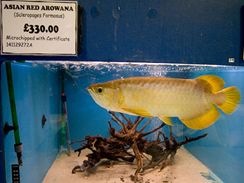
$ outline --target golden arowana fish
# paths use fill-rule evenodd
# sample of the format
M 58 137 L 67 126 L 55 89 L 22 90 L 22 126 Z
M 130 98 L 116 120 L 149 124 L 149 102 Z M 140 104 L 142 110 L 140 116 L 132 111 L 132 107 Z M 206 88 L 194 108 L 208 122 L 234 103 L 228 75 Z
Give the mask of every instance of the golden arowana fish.
M 203 129 L 208 127 L 214 123 L 218 118 L 220 114 L 216 107 L 217 107 L 227 114 L 234 112 L 240 101 L 240 94 L 237 88 L 233 86 L 232 87 L 224 88 L 224 80 L 219 77 L 212 75 L 204 75 L 194 79 L 182 79 L 170 78 L 148 77 L 135 77 L 116 80 L 103 83 L 93 84 L 87 88 L 89 92 L 97 104 L 108 110 L 118 112 L 146 117 L 157 117 L 167 124 L 172 126 L 172 123 L 169 117 L 177 117 L 188 127 L 194 129 Z

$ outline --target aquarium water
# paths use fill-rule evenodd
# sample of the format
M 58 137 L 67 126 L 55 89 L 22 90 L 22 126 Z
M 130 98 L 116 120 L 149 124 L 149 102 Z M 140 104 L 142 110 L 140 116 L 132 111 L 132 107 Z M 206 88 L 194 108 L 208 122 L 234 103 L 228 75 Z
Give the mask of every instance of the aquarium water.
M 140 76 L 168 77 L 179 78 L 195 78 L 202 75 L 209 74 L 217 75 L 225 80 L 225 87 L 236 86 L 241 94 L 241 101 L 236 111 L 232 115 L 227 115 L 222 112 L 218 121 L 211 126 L 203 130 L 191 130 L 178 120 L 173 118 L 174 126 L 172 127 L 173 135 L 180 140 L 184 140 L 185 136 L 192 137 L 206 133 L 207 137 L 188 144 L 181 148 L 177 153 L 173 164 L 160 171 L 158 169 L 147 172 L 143 177 L 142 182 L 178 182 L 185 183 L 195 182 L 217 183 L 221 182 L 228 183 L 244 183 L 244 109 L 243 105 L 244 85 L 244 67 L 238 66 L 202 65 L 178 64 L 161 64 L 126 62 L 99 62 L 39 61 L 13 62 L 11 64 L 15 104 L 18 121 L 20 140 L 23 146 L 22 155 L 23 164 L 19 168 L 20 183 L 33 183 L 96 182 L 131 182 L 130 175 L 134 174 L 136 167 L 132 164 L 115 164 L 108 166 L 98 166 L 94 172 L 88 175 L 83 172 L 71 173 L 74 166 L 81 165 L 86 156 L 86 149 L 79 158 L 74 151 L 81 143 L 72 143 L 83 139 L 87 136 L 96 136 L 109 137 L 108 122 L 112 119 L 107 110 L 96 104 L 86 89 L 91 84 L 129 77 Z M 12 183 L 12 165 L 18 163 L 14 147 L 15 142 L 14 133 L 11 131 L 3 136 L 5 169 L 5 175 L 7 183 Z M 6 124 L 12 125 L 12 120 L 6 69 L 6 62 L 1 65 L 1 85 L 2 127 Z M 154 128 L 162 122 L 154 117 L 148 128 Z M 156 138 L 157 132 L 147 137 L 151 140 Z M 66 112 L 62 111 L 64 97 Z M 167 127 L 162 128 L 168 133 Z

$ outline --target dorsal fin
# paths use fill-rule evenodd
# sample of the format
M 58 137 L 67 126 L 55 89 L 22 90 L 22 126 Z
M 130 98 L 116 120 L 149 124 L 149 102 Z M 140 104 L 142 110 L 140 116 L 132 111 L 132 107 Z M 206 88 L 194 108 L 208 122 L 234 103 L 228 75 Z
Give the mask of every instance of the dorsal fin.
M 213 75 L 202 75 L 204 76 L 197 77 L 196 80 L 204 81 L 208 83 L 211 87 L 211 91 L 214 93 L 219 91 L 223 89 L 224 87 L 224 83 L 225 83 L 223 79 L 217 76 Z

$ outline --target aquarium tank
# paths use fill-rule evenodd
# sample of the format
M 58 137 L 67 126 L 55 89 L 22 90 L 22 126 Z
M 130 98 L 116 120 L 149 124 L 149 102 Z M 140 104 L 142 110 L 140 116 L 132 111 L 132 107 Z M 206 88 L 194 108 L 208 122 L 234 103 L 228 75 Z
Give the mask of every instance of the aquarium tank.
M 226 82 L 225 87 L 236 86 L 242 94 L 244 87 L 241 79 L 244 72 L 244 68 L 239 66 L 223 66 L 180 64 L 121 63 L 109 62 L 83 62 L 51 61 L 47 62 L 37 61 L 26 61 L 25 63 L 13 62 L 6 62 L 2 64 L 1 72 L 2 86 L 2 112 L 3 126 L 12 125 L 12 104 L 14 100 L 19 131 L 19 141 L 23 146 L 20 170 L 20 179 L 24 182 L 61 182 L 65 180 L 74 182 L 85 181 L 111 181 L 120 182 L 121 180 L 130 181 L 130 175 L 134 174 L 136 170 L 135 164 L 117 163 L 108 166 L 96 164 L 96 169 L 88 175 L 81 170 L 72 175 L 72 170 L 77 166 L 81 166 L 85 163 L 87 151 L 83 150 L 80 158 L 74 151 L 89 144 L 87 137 L 94 137 L 110 138 L 109 123 L 119 132 L 121 127 L 112 120 L 113 116 L 105 109 L 96 104 L 87 90 L 91 84 L 137 76 L 142 77 L 147 76 L 161 78 L 194 78 L 211 74 L 222 78 Z M 173 163 L 160 170 L 145 172 L 144 181 L 188 181 L 194 178 L 193 182 L 237 182 L 243 179 L 242 169 L 243 161 L 243 126 L 242 122 L 243 114 L 243 100 L 241 99 L 237 108 L 233 114 L 229 115 L 220 112 L 220 116 L 216 123 L 205 129 L 195 130 L 187 127 L 178 118 L 172 118 L 172 135 L 178 143 L 184 142 L 186 138 L 195 138 L 207 133 L 207 136 L 194 142 L 187 143 L 177 151 Z M 14 146 L 16 142 L 15 133 L 11 132 L 4 134 L 4 150 L 6 178 L 8 182 L 12 182 L 12 166 L 18 162 Z M 151 142 L 156 140 L 159 132 L 163 132 L 166 136 L 170 137 L 169 126 L 163 126 L 155 132 L 144 138 Z M 154 117 L 145 129 L 145 132 L 155 129 L 162 123 L 160 119 Z M 9 65 L 12 72 L 12 87 L 9 83 Z M 136 118 L 132 115 L 125 115 L 133 123 Z M 137 131 L 146 123 L 144 118 Z M 11 87 L 14 91 L 14 99 L 11 99 Z M 154 175 L 161 179 L 155 180 Z M 160 151 L 155 154 L 160 157 Z M 121 115 L 115 115 L 121 119 Z M 131 168 L 125 166 L 132 166 Z
M 77 54 L 73 55 L 4 54 L 0 56 L 0 175 L 0 183 L 51 183 L 78 182 L 91 183 L 95 182 L 108 183 L 134 182 L 143 183 L 242 183 L 244 179 L 244 125 L 243 121 L 244 115 L 243 97 L 244 93 L 243 22 L 244 18 L 243 1 L 239 0 L 233 1 L 228 0 L 218 1 L 151 1 L 98 1 L 78 0 Z

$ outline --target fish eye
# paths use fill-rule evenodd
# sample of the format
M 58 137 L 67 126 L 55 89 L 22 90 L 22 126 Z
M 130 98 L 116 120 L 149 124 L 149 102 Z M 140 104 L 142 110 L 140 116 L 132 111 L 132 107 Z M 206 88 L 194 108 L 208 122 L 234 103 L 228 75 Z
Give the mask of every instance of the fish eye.
M 103 90 L 100 86 L 97 90 L 98 93 L 102 93 L 103 91 Z

